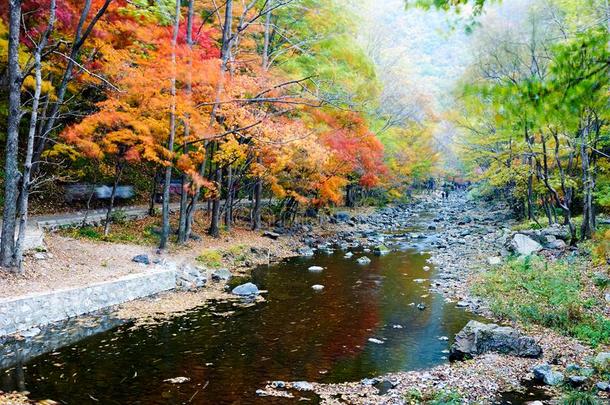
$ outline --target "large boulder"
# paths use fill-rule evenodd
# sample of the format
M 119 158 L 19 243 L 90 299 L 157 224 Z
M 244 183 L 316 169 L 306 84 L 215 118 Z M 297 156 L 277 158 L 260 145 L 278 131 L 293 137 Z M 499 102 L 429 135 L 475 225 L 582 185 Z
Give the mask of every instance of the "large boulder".
M 516 254 L 525 256 L 533 254 L 538 252 L 543 249 L 542 245 L 530 237 L 521 233 L 517 233 L 509 240 L 508 245 L 509 250 Z
M 537 358 L 541 356 L 542 350 L 540 346 L 533 338 L 525 336 L 515 329 L 510 327 L 504 327 L 494 324 L 486 324 L 472 320 L 455 336 L 455 340 L 450 351 L 450 360 L 460 360 L 473 357 L 488 352 L 494 352 L 521 357 Z

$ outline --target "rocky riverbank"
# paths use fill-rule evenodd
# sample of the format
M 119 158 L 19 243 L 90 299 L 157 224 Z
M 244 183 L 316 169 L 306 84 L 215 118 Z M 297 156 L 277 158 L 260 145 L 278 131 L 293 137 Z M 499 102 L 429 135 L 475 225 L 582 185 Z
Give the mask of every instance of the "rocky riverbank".
M 472 284 L 485 269 L 501 263 L 504 257 L 512 253 L 525 254 L 540 252 L 550 256 L 563 254 L 569 249 L 563 241 L 564 230 L 560 228 L 539 232 L 527 231 L 516 233 L 510 229 L 515 225 L 507 208 L 499 204 L 490 204 L 468 200 L 464 194 L 457 194 L 448 200 L 442 200 L 433 196 L 424 196 L 417 202 L 407 206 L 386 208 L 365 217 L 357 216 L 349 219 L 352 230 L 340 232 L 332 239 L 304 238 L 303 242 L 315 248 L 326 249 L 331 244 L 339 245 L 356 241 L 366 247 L 383 246 L 389 233 L 397 242 L 388 245 L 391 249 L 414 248 L 431 253 L 430 261 L 436 268 L 435 276 L 429 282 L 430 290 L 441 294 L 456 305 L 496 321 L 486 302 L 470 293 Z M 273 382 L 260 391 L 258 395 L 299 396 L 299 391 L 312 391 L 319 395 L 324 404 L 397 404 L 414 403 L 444 395 L 455 395 L 465 402 L 491 403 L 503 392 L 517 392 L 525 390 L 523 384 L 534 380 L 533 368 L 542 365 L 554 374 L 556 369 L 572 369 L 572 374 L 577 375 L 573 370 L 588 369 L 587 360 L 594 356 L 594 351 L 571 338 L 565 337 L 547 329 L 529 326 L 527 332 L 531 339 L 540 345 L 543 354 L 538 358 L 514 356 L 488 352 L 469 360 L 442 365 L 429 370 L 394 373 L 377 378 L 342 384 L 291 383 Z M 550 398 L 559 395 L 556 384 L 548 384 L 536 395 Z M 527 399 L 526 393 L 516 395 Z

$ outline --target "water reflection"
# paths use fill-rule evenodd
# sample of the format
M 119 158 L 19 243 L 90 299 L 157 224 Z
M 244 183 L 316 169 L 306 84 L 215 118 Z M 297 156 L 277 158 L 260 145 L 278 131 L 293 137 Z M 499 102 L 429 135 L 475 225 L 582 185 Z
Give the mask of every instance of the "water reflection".
M 330 255 L 322 254 L 310 259 L 296 258 L 275 266 L 254 270 L 253 281 L 262 289 L 269 290 L 267 302 L 245 309 L 224 302 L 195 311 L 165 324 L 134 329 L 124 325 L 31 360 L 22 371 L 21 384 L 37 398 L 51 398 L 69 403 L 91 403 L 92 397 L 104 404 L 175 404 L 188 402 L 201 404 L 264 403 L 278 400 L 256 398 L 255 391 L 269 380 L 300 380 L 334 382 L 356 380 L 392 371 L 417 369 L 436 365 L 445 361 L 443 352 L 451 343 L 438 338 L 454 335 L 472 316 L 427 291 L 429 281 L 415 282 L 419 279 L 429 279 L 434 270 L 423 271 L 427 256 L 414 251 L 399 251 L 383 257 L 372 257 L 371 265 L 361 266 L 354 261 L 364 253 L 356 251 L 352 259 L 343 259 L 344 252 L 337 251 Z M 175 385 L 163 381 L 178 376 L 190 377 L 189 383 Z M 314 264 L 327 268 L 321 273 L 308 272 L 307 268 Z M 324 291 L 315 292 L 310 287 L 315 284 L 325 285 Z M 221 316 L 226 311 L 236 311 L 232 316 Z M 382 344 L 370 342 L 369 337 L 381 340 Z M 426 306 L 425 310 L 416 309 L 420 302 Z M 5 379 L 1 388 L 7 388 Z

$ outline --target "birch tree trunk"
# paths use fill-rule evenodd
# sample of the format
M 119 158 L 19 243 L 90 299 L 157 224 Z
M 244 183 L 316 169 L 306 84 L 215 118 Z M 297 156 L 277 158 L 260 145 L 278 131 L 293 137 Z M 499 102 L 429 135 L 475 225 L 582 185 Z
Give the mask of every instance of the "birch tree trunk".
M 29 129 L 28 134 L 23 175 L 18 205 L 19 229 L 13 257 L 14 264 L 18 271 L 22 272 L 23 247 L 27 226 L 29 196 L 31 184 L 31 171 L 35 137 L 38 120 L 38 112 L 41 94 L 42 82 L 42 69 L 41 62 L 42 54 L 47 44 L 49 36 L 54 28 L 56 9 L 56 0 L 50 0 L 49 18 L 47 28 L 43 34 L 34 52 L 35 90 L 32 103 Z

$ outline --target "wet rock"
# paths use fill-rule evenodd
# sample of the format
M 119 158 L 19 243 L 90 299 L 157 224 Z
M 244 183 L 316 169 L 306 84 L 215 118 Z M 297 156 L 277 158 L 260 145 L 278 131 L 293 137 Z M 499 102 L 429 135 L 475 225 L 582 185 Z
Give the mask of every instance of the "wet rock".
M 314 256 L 314 250 L 309 247 L 301 247 L 303 248 L 299 248 L 298 251 L 297 251 L 300 256 L 309 257 Z
M 372 260 L 365 256 L 364 256 L 357 259 L 357 263 L 363 265 L 370 264 Z
M 390 252 L 389 248 L 388 248 L 384 245 L 378 245 L 373 249 L 373 253 L 376 255 L 380 256 L 389 254 Z
M 534 367 L 532 371 L 536 380 L 543 382 L 548 385 L 554 386 L 562 384 L 564 380 L 564 376 L 561 372 L 555 371 L 552 368 L 549 364 L 542 364 Z
M 521 357 L 525 357 L 536 358 L 541 356 L 542 352 L 540 345 L 531 337 L 523 336 L 520 332 L 513 328 L 507 327 L 502 327 L 495 324 L 486 324 L 472 320 L 456 335 L 453 345 L 451 347 L 450 360 L 459 360 L 476 356 L 488 352 L 496 352 Z
M 167 382 L 173 384 L 181 384 L 190 381 L 190 379 L 191 378 L 179 376 L 181 377 L 169 378 L 171 379 L 165 379 L 164 382 Z
M 313 285 L 312 288 L 315 291 L 322 291 L 325 287 L 323 285 L 315 284 L 317 285 Z
M 519 233 L 514 235 L 510 241 L 508 248 L 514 253 L 527 256 L 532 254 L 538 252 L 543 249 L 542 245 L 533 239 L 526 235 Z
M 383 344 L 384 342 L 384 341 L 379 339 L 373 338 L 369 338 L 368 341 L 375 344 Z
M 272 381 L 271 384 L 270 384 L 272 388 L 278 389 L 282 389 L 286 387 L 286 383 L 284 381 L 278 380 L 276 381 Z
M 292 384 L 293 388 L 299 391 L 311 391 L 313 390 L 313 386 L 311 383 L 304 381 L 299 381 Z
M 417 305 L 417 309 L 421 310 L 425 310 L 426 308 L 425 304 L 421 303 Z
M 344 258 L 348 259 L 352 257 L 353 257 L 354 254 L 351 252 L 347 252 L 344 256 Z
M 132 258 L 132 261 L 136 263 L 140 263 L 142 264 L 149 265 L 151 262 L 148 256 L 149 255 L 143 254 L 139 255 L 138 255 Z
M 323 267 L 319 266 L 310 266 L 308 269 L 308 271 L 313 272 L 321 272 L 325 269 Z
M 258 295 L 259 291 L 258 287 L 254 284 L 249 282 L 238 286 L 236 287 L 232 290 L 232 294 L 242 296 L 251 296 Z
M 224 269 L 220 269 L 214 270 L 211 276 L 214 281 L 227 281 L 232 278 L 232 273 L 227 269 L 222 268 Z

